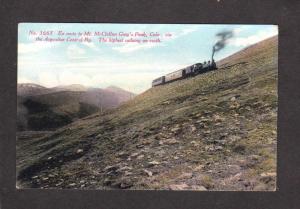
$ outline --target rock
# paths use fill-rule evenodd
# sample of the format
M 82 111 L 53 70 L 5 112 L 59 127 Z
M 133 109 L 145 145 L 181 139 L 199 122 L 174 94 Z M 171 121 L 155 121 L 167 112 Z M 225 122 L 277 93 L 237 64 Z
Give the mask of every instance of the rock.
M 111 179 L 107 178 L 105 180 L 104 178 L 103 185 L 107 186 L 112 184 L 113 181 Z
M 150 177 L 154 174 L 152 172 L 145 169 L 142 171 Z
M 248 181 L 244 181 L 243 184 L 245 187 L 248 187 L 252 184 Z
M 172 190 L 184 190 L 188 189 L 189 186 L 187 184 L 183 183 L 179 184 L 173 184 L 168 187 Z
M 266 184 L 260 184 L 256 185 L 253 189 L 253 191 L 266 191 L 268 187 Z
M 104 168 L 104 171 L 108 172 L 109 171 L 116 171 L 118 168 L 118 166 L 108 166 Z
M 144 155 L 143 154 L 138 156 L 137 157 L 138 161 L 139 160 L 144 158 Z
M 179 141 L 178 141 L 174 138 L 169 138 L 171 139 L 167 139 L 163 142 L 166 144 L 171 145 L 179 143 Z
M 63 184 L 63 182 L 60 182 L 54 185 L 57 187 Z
M 121 158 L 126 158 L 130 155 L 128 153 L 124 152 L 121 152 L 117 153 L 117 156 Z
M 235 102 L 228 107 L 231 109 L 236 109 L 240 108 L 240 104 L 237 102 Z
M 139 155 L 139 153 L 135 152 L 137 153 L 134 153 L 130 155 L 131 157 L 135 157 Z
M 135 146 L 137 147 L 135 148 L 142 148 L 146 145 L 141 144 L 139 144 Z
M 268 184 L 270 182 L 274 181 L 276 176 L 276 173 L 263 173 L 260 175 L 260 177 L 261 175 L 260 180 L 266 184 Z
M 85 180 L 82 180 L 78 183 L 82 184 L 85 183 Z
M 199 142 L 193 141 L 189 142 L 194 146 L 198 146 L 199 144 Z
M 178 177 L 181 179 L 189 179 L 193 177 L 193 174 L 191 173 L 184 173 Z
M 134 185 L 131 183 L 124 182 L 120 184 L 120 188 L 122 189 L 126 189 L 131 187 Z
M 49 174 L 48 177 L 51 178 L 55 177 L 55 175 L 51 174 Z
M 276 173 L 274 172 L 264 172 L 266 173 L 261 173 L 260 176 L 263 177 L 276 177 Z
M 32 179 L 36 179 L 40 176 L 33 176 Z
M 143 145 L 147 145 L 151 144 L 152 141 L 151 140 L 147 140 L 142 143 Z
M 191 132 L 192 132 L 196 131 L 196 127 L 193 125 L 191 125 L 190 128 L 191 128 Z
M 172 158 L 176 160 L 180 158 L 178 156 L 174 156 L 174 157 Z
M 206 134 L 210 134 L 212 132 L 209 130 L 207 130 L 202 133 Z
M 221 146 L 216 146 L 214 149 L 217 151 L 223 150 L 223 147 Z
M 223 147 L 221 146 L 217 146 L 207 145 L 206 147 L 205 145 L 205 150 L 210 152 L 219 151 L 223 150 Z
M 89 183 L 93 185 L 98 183 L 96 182 L 98 181 L 90 181 Z
M 76 153 L 79 154 L 83 152 L 83 149 L 77 149 Z
M 250 157 L 251 159 L 256 161 L 260 159 L 260 156 L 258 155 L 251 155 Z
M 202 115 L 203 114 L 199 113 L 194 116 L 198 117 L 201 117 Z
M 206 189 L 204 186 L 200 186 L 194 185 L 191 187 L 191 189 L 201 191 L 207 191 L 207 187 Z
M 53 157 L 48 157 L 47 160 L 51 160 L 52 158 Z
M 133 168 L 129 166 L 126 166 L 122 167 L 116 170 L 117 172 L 128 171 L 133 169 Z
M 229 133 L 225 132 L 221 134 L 220 135 L 219 139 L 223 139 L 227 136 L 229 135 L 227 134 Z
M 246 106 L 245 109 L 249 111 L 251 111 L 251 107 L 250 106 Z
M 214 115 L 214 121 L 217 122 L 222 122 L 226 119 L 218 115 Z
M 121 179 L 121 180 L 112 184 L 110 184 L 114 187 L 120 188 L 122 189 L 126 189 L 132 187 L 133 185 L 132 181 L 129 179 Z
M 168 106 L 171 102 L 167 100 L 168 101 L 165 101 L 161 104 L 167 104 Z
M 213 147 L 212 147 L 208 145 L 207 145 L 204 147 L 206 151 L 214 151 Z
M 202 116 L 200 122 L 205 122 L 203 123 L 208 122 L 210 121 L 210 119 L 203 117 Z
M 211 111 L 205 110 L 203 112 L 204 115 L 207 115 L 211 113 Z
M 241 140 L 241 136 L 239 136 L 233 135 L 229 137 L 229 141 L 232 143 L 236 142 L 240 140 Z
M 230 98 L 230 101 L 236 101 L 236 97 L 234 96 Z
M 238 144 L 234 146 L 232 150 L 237 153 L 244 154 L 245 150 L 246 150 L 246 146 L 242 144 Z
M 133 174 L 132 172 L 126 171 L 125 171 L 124 175 L 127 176 L 129 176 Z
M 203 165 L 199 165 L 195 167 L 194 170 L 194 171 L 198 171 L 202 170 L 205 166 Z
M 174 127 L 176 128 L 172 128 L 171 131 L 171 132 L 176 133 L 181 129 L 178 127 Z
M 70 183 L 69 186 L 72 187 L 76 186 L 76 183 Z
M 46 177 L 43 177 L 42 180 L 44 181 L 46 181 L 50 178 Z
M 225 145 L 226 144 L 226 140 L 214 140 L 214 143 L 217 144 Z
M 157 161 L 150 161 L 152 162 L 148 162 L 148 166 L 153 167 L 151 166 L 159 165 L 161 163 Z

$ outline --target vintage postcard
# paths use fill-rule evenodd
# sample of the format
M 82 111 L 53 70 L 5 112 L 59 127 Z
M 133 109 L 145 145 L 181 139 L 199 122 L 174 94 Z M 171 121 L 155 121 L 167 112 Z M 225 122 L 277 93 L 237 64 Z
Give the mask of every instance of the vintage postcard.
M 17 175 L 16 184 L 17 188 L 70 189 L 96 189 L 100 190 L 117 189 L 144 190 L 246 191 L 276 191 L 277 137 L 277 114 L 278 100 L 277 91 L 278 69 L 278 27 L 274 25 L 176 24 L 46 23 L 20 23 L 18 27 L 18 59 L 17 120 Z

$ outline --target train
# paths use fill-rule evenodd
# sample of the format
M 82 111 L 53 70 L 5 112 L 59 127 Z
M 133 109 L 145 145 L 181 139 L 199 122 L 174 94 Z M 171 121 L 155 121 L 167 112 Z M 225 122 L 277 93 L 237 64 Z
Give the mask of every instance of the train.
M 173 72 L 155 79 L 152 82 L 152 87 L 158 86 L 159 85 L 163 85 L 171 82 L 189 77 L 196 76 L 196 75 L 205 73 L 209 71 L 216 70 L 217 68 L 215 61 L 212 59 L 211 63 L 210 61 L 201 63 L 196 63 L 192 65 L 179 70 Z

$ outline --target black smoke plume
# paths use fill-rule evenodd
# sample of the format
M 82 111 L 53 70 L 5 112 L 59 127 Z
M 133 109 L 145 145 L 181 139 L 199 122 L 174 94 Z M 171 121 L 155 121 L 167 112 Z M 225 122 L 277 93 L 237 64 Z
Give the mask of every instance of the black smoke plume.
M 217 41 L 213 47 L 212 52 L 212 59 L 213 61 L 214 54 L 224 48 L 228 42 L 229 39 L 233 37 L 233 32 L 231 31 L 222 31 L 224 32 L 220 32 L 215 35 L 217 36 L 219 40 Z

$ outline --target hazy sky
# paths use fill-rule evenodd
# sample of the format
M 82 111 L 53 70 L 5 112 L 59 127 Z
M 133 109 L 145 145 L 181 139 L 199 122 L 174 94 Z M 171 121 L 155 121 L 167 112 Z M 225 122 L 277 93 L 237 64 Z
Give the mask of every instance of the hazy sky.
M 215 55 L 215 60 L 218 60 L 231 54 L 245 47 L 275 35 L 278 33 L 277 26 L 269 25 L 215 25 L 201 24 L 201 25 L 189 24 L 102 24 L 40 23 L 19 23 L 18 40 L 18 83 L 36 83 L 47 87 L 51 87 L 59 85 L 80 84 L 87 86 L 104 88 L 111 85 L 115 85 L 135 93 L 143 92 L 151 86 L 151 81 L 156 78 L 163 75 L 186 66 L 199 62 L 210 59 L 212 47 L 217 40 L 215 34 L 225 30 L 233 30 L 235 36 L 228 43 L 226 47 Z M 45 31 L 45 30 L 72 32 L 80 32 L 91 31 L 119 33 L 152 32 L 157 32 L 161 34 L 170 33 L 171 37 L 160 36 L 161 43 L 100 43 L 98 40 L 99 37 L 91 36 L 92 42 L 40 42 L 36 41 L 37 35 L 30 34 L 30 31 Z M 51 38 L 56 38 L 59 36 L 55 35 Z

